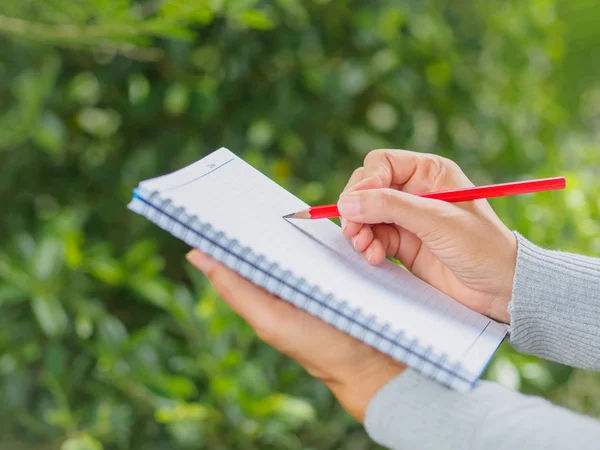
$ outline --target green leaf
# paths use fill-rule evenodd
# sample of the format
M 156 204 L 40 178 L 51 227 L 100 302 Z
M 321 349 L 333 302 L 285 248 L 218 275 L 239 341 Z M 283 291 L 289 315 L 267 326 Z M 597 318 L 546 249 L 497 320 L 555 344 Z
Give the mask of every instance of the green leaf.
M 144 299 L 161 308 L 167 309 L 171 303 L 173 298 L 171 293 L 166 283 L 160 281 L 155 279 L 146 279 L 134 278 L 129 281 L 129 285 L 133 290 Z
M 36 144 L 49 153 L 56 156 L 62 154 L 64 147 L 64 142 L 66 134 L 66 129 L 61 119 L 51 112 L 45 112 L 40 118 L 38 125 L 33 135 L 33 138 Z
M 367 111 L 367 118 L 372 127 L 383 132 L 389 132 L 398 124 L 398 116 L 393 106 L 387 103 L 377 102 L 369 107 Z
M 432 64 L 427 67 L 426 72 L 427 78 L 430 83 L 437 86 L 445 86 L 449 81 L 451 77 L 452 71 L 450 65 L 446 62 L 437 62 Z
M 156 247 L 155 242 L 145 239 L 147 240 L 142 240 L 132 243 L 129 248 L 124 257 L 125 265 L 129 268 L 134 268 L 142 264 L 151 258 L 155 257 Z
M 205 419 L 209 416 L 209 409 L 203 405 L 198 403 L 193 403 L 177 402 L 167 407 L 158 408 L 155 413 L 156 420 L 162 423 L 166 423 L 186 421 L 201 421 Z
M 186 111 L 189 105 L 190 99 L 189 92 L 186 86 L 180 83 L 173 83 L 169 88 L 166 93 L 165 98 L 165 108 L 167 112 L 171 115 L 179 115 Z
M 78 125 L 81 129 L 98 138 L 105 138 L 114 134 L 118 129 L 121 123 L 121 119 L 120 115 L 117 111 L 110 109 L 90 108 L 85 108 L 79 111 L 76 117 Z
M 85 105 L 95 105 L 100 99 L 102 94 L 98 80 L 94 74 L 90 72 L 83 72 L 76 75 L 69 86 L 69 97 L 79 103 Z
M 64 262 L 63 244 L 59 238 L 52 236 L 45 236 L 39 244 L 32 259 L 32 275 L 37 279 L 41 281 L 47 280 L 58 273 L 62 267 Z
M 38 324 L 47 336 L 54 337 L 61 335 L 66 329 L 68 325 L 68 317 L 62 305 L 58 299 L 51 295 L 41 296 L 39 295 L 33 298 L 32 303 L 33 312 Z
M 178 376 L 169 376 L 166 384 L 166 388 L 169 393 L 175 398 L 184 400 L 190 398 L 194 396 L 198 393 L 196 388 L 193 382 L 186 378 Z
M 266 147 L 272 143 L 274 131 L 272 124 L 266 120 L 258 120 L 253 122 L 248 131 L 248 139 L 251 144 L 256 147 L 262 148 Z
M 74 269 L 78 268 L 82 264 L 83 258 L 82 248 L 84 239 L 84 235 L 76 230 L 73 230 L 65 234 L 64 241 L 65 261 L 70 269 Z
M 277 413 L 281 415 L 287 420 L 295 426 L 299 426 L 303 423 L 313 421 L 316 417 L 316 412 L 311 403 L 304 399 L 283 395 L 277 395 L 275 405 L 276 403 L 275 409 Z
M 214 11 L 209 4 L 214 2 L 209 2 L 201 0 L 198 0 L 191 2 L 184 0 L 167 0 L 162 3 L 160 10 L 161 16 L 167 18 L 171 18 L 191 23 L 196 23 L 204 25 L 210 23 L 214 17 Z
M 82 434 L 78 436 L 67 440 L 61 446 L 60 450 L 103 450 L 103 445 L 97 440 L 88 434 Z
M 247 9 L 239 14 L 238 19 L 245 25 L 250 28 L 260 30 L 269 30 L 273 28 L 274 24 L 264 11 L 257 10 L 253 9 Z
M 128 91 L 129 101 L 134 105 L 141 103 L 146 100 L 150 92 L 151 87 L 149 82 L 147 78 L 142 74 L 137 73 L 129 76 L 129 82 Z
M 120 266 L 119 262 L 111 258 L 104 256 L 97 256 L 99 257 L 90 258 L 87 262 L 88 269 L 91 274 L 107 284 L 115 286 L 120 284 L 125 280 L 126 276 L 124 269 Z
M 112 346 L 117 347 L 121 345 L 128 337 L 127 330 L 121 321 L 116 318 L 117 317 L 108 316 L 100 320 L 98 325 L 99 333 L 103 340 Z

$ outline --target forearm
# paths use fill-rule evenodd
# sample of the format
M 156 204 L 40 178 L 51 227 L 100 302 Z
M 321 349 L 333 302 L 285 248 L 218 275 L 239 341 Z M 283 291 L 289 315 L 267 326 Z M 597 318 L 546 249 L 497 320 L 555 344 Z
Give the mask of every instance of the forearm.
M 510 342 L 519 351 L 577 367 L 600 370 L 600 259 L 567 253 L 547 250 L 536 246 L 518 234 L 518 252 L 512 299 L 509 305 L 511 319 Z
M 481 382 L 470 392 L 463 394 L 443 387 L 411 370 L 407 370 L 379 391 L 369 404 L 365 420 L 365 428 L 373 440 L 391 449 L 463 449 L 510 450 L 525 449 L 529 450 L 576 449 L 595 448 L 600 437 L 600 423 L 588 418 L 555 406 L 540 398 L 525 396 L 491 382 Z

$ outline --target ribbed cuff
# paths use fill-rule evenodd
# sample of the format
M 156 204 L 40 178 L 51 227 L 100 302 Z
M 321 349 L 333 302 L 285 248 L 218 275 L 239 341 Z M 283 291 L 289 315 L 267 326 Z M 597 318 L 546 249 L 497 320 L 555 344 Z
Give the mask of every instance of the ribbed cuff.
M 510 341 L 518 351 L 577 367 L 600 370 L 600 259 L 540 248 L 515 232 L 518 242 L 517 262 L 513 287 L 513 296 L 508 308 L 511 319 L 510 332 Z

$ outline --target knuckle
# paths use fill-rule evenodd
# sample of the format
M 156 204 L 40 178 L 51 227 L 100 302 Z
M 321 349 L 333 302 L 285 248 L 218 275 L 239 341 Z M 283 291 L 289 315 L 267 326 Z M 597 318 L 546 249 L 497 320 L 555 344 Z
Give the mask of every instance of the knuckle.
M 353 171 L 345 187 L 344 188 L 343 192 L 346 192 L 350 190 L 357 184 L 361 181 L 363 177 L 364 167 L 359 167 Z
M 360 167 L 356 169 L 352 172 L 351 178 L 356 178 L 360 177 L 364 170 L 364 167 Z
M 424 173 L 424 180 L 430 189 L 434 190 L 444 185 L 447 178 L 448 172 L 449 160 L 438 155 L 432 154 L 425 154 L 421 161 L 421 166 Z
M 386 187 L 391 181 L 393 177 L 392 169 L 393 165 L 392 163 L 394 150 L 378 149 L 377 150 L 373 150 L 367 154 L 364 160 L 364 166 L 369 168 L 368 173 L 364 176 L 371 177 L 377 180 L 377 187 Z
M 386 150 L 382 149 L 376 149 L 367 153 L 367 154 L 364 159 L 364 166 L 368 165 L 373 162 L 378 161 L 382 159 L 382 157 L 385 157 Z

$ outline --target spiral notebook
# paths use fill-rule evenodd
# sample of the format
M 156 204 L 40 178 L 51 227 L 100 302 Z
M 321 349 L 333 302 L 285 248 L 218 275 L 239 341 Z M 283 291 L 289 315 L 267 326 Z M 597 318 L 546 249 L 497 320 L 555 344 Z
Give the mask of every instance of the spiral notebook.
M 176 172 L 141 182 L 134 192 L 133 198 L 128 207 L 191 246 L 202 250 L 256 284 L 294 305 L 446 386 L 464 392 L 474 385 L 506 334 L 507 327 L 471 310 L 417 278 L 403 268 L 387 260 L 376 268 L 367 264 L 342 235 L 339 226 L 330 220 L 286 220 L 282 216 L 309 206 L 225 148 L 221 148 L 195 163 Z

